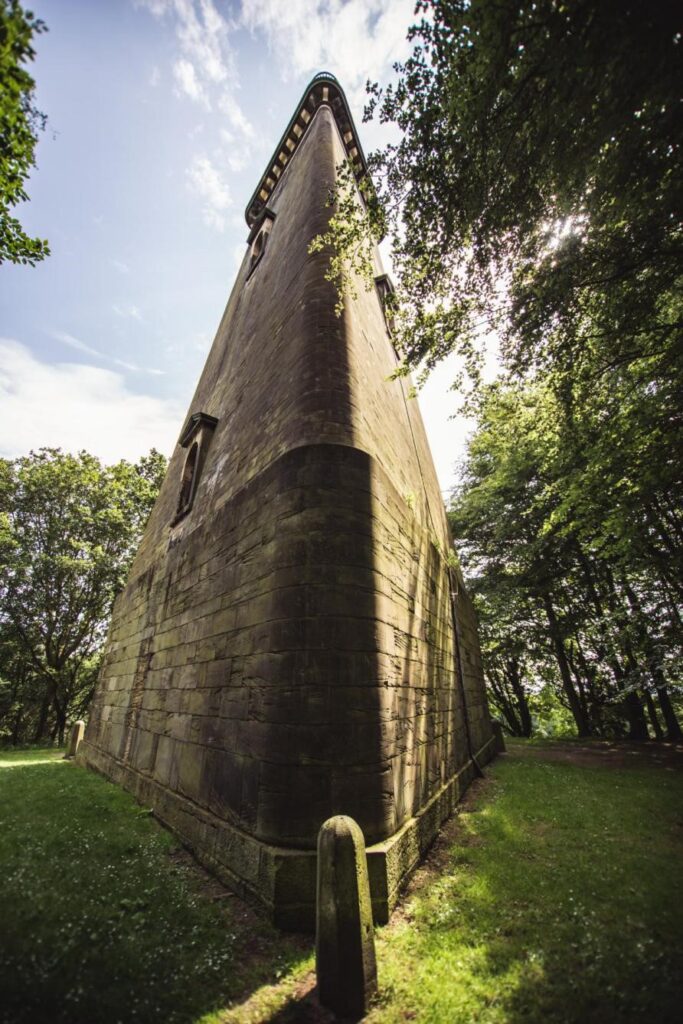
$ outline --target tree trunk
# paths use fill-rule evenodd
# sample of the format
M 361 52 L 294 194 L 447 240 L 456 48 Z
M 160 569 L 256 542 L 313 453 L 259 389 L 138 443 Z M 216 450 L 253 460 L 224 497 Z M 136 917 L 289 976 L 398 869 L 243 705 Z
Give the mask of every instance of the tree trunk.
M 53 735 L 53 740 L 56 736 L 58 746 L 63 746 L 65 741 L 66 723 L 66 707 L 55 697 L 53 704 L 55 715 L 55 729 Z
M 37 724 L 33 739 L 33 743 L 40 743 L 44 738 L 46 730 L 47 722 L 51 701 L 49 693 L 45 693 L 41 705 Z
M 496 709 L 503 717 L 511 735 L 516 736 L 521 736 L 521 725 L 517 717 L 514 707 L 506 690 L 504 672 L 488 664 L 486 672 L 493 703 Z
M 574 718 L 579 736 L 583 738 L 591 735 L 591 729 L 573 684 L 565 649 L 554 609 L 549 595 L 544 594 L 543 599 L 554 649 L 559 668 L 563 686 L 572 714 Z
M 612 572 L 609 565 L 604 565 L 604 572 L 611 596 L 610 609 L 620 631 L 621 649 L 626 664 L 632 676 L 637 675 L 639 667 L 638 663 L 629 640 L 628 632 L 629 620 L 622 596 L 619 592 Z M 634 689 L 624 695 L 623 706 L 629 725 L 629 739 L 637 742 L 649 739 L 649 734 L 644 707 L 639 695 Z M 628 679 L 625 673 L 621 677 L 617 676 L 625 688 L 628 684 Z M 618 660 L 615 655 L 615 667 Z
M 624 584 L 628 600 L 640 626 L 641 640 L 646 650 L 649 672 L 655 684 L 660 706 L 667 728 L 667 739 L 674 741 L 683 740 L 683 734 L 667 690 L 666 679 L 657 657 L 657 652 L 650 638 L 644 619 L 642 607 L 635 591 L 626 580 Z
M 584 678 L 588 685 L 588 693 L 587 702 L 589 719 L 594 732 L 600 736 L 604 735 L 604 720 L 603 701 L 595 686 L 596 676 L 595 670 L 589 664 L 583 652 L 581 645 L 577 643 L 576 648 L 577 656 Z
M 629 730 L 628 739 L 635 742 L 645 741 L 649 739 L 649 734 L 643 705 L 638 694 L 634 690 L 625 695 L 623 701 L 623 705 L 629 724 Z
M 18 746 L 21 732 L 21 727 L 23 719 L 23 707 L 16 712 L 12 727 L 12 746 Z
M 656 706 L 651 694 L 646 690 L 644 694 L 646 708 L 655 734 L 655 738 L 659 741 L 664 740 L 664 734 L 658 718 Z
M 524 737 L 529 738 L 532 734 L 532 720 L 527 698 L 520 675 L 518 662 L 516 658 L 509 658 L 507 664 L 507 674 L 511 684 L 515 697 L 519 714 L 520 728 L 520 735 Z
M 591 728 L 593 732 L 600 731 L 595 729 L 596 723 L 591 719 L 586 691 L 586 680 L 578 669 L 571 653 L 571 647 L 563 645 L 569 668 L 575 684 L 577 695 L 583 714 L 587 721 L 591 721 Z M 580 647 L 575 637 L 573 637 L 572 641 L 578 656 Z
M 666 687 L 662 686 L 657 688 L 657 694 L 662 712 L 667 728 L 667 738 L 671 741 L 680 741 L 683 737 L 682 731 L 668 693 Z

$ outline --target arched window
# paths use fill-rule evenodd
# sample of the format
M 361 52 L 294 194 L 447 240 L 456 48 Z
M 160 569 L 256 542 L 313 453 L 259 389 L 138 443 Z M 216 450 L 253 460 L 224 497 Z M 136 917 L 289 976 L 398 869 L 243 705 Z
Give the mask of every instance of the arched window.
M 252 247 L 250 269 L 252 271 L 264 253 L 266 248 L 268 237 L 268 232 L 262 229 L 257 236 Z
M 247 279 L 250 277 L 264 256 L 275 216 L 272 211 L 266 210 L 262 218 L 258 224 L 254 226 L 247 242 L 251 245 L 250 254 L 249 267 L 247 275 Z
M 180 477 L 176 513 L 170 525 L 174 526 L 188 514 L 193 506 L 213 433 L 218 422 L 216 418 L 202 412 L 197 412 L 190 415 L 184 427 L 178 442 L 187 452 Z
M 383 312 L 388 333 L 393 338 L 395 331 L 395 292 L 393 284 L 387 273 L 382 275 L 375 277 L 375 282 Z
M 192 445 L 185 460 L 177 509 L 177 515 L 180 516 L 191 507 L 196 480 L 199 449 L 199 445 L 196 440 Z

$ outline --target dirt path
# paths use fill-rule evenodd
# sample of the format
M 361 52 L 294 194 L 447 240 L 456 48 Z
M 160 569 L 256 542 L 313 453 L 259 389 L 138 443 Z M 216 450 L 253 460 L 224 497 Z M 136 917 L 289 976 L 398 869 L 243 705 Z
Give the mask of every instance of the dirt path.
M 679 744 L 650 742 L 642 743 L 631 743 L 624 741 L 591 740 L 587 741 L 553 741 L 533 743 L 523 741 L 507 740 L 508 755 L 516 758 L 533 759 L 567 763 L 589 767 L 601 766 L 621 769 L 630 767 L 641 768 L 650 766 L 663 767 L 669 770 L 683 769 L 683 746 Z

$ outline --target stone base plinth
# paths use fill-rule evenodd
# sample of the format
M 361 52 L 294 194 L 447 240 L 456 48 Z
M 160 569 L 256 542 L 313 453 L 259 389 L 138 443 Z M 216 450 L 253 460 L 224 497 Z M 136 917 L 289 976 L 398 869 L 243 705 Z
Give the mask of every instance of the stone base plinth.
M 197 860 L 236 893 L 261 905 L 277 926 L 287 930 L 314 931 L 315 925 L 316 851 L 271 846 L 260 841 L 144 775 L 83 741 L 76 762 L 93 769 L 130 791 L 141 804 L 151 807 L 155 815 L 193 853 Z M 443 822 L 450 816 L 475 775 L 474 764 L 469 760 L 438 791 L 421 810 L 388 839 L 366 848 L 374 919 L 377 924 L 386 923 L 398 900 L 401 890 L 435 838 Z M 477 762 L 483 766 L 496 755 L 496 743 L 493 737 L 476 754 Z

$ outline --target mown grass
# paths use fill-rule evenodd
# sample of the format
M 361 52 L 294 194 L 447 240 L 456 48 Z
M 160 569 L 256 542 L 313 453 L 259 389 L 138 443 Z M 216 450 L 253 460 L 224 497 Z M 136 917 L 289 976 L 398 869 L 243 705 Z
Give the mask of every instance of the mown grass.
M 536 747 L 533 757 L 509 756 L 495 763 L 445 834 L 390 925 L 376 933 L 381 992 L 367 1020 L 373 1024 L 413 1020 L 443 1024 L 474 1022 L 672 1022 L 679 1019 L 683 936 L 681 908 L 683 812 L 683 777 L 670 766 L 636 758 L 635 767 L 558 762 Z M 173 852 L 174 842 L 125 792 L 66 762 L 34 763 L 4 771 L 8 758 L 0 752 L 0 900 L 3 910 L 0 938 L 0 1020 L 16 1022 L 238 1022 L 323 1020 L 310 996 L 302 997 L 312 965 L 311 941 L 279 934 L 235 899 L 214 899 L 221 893 Z
M 541 755 L 527 761 L 511 756 L 498 762 L 472 805 L 463 811 L 437 854 L 437 864 L 406 902 L 404 916 L 378 936 L 383 992 L 370 1021 L 473 1022 L 658 1022 L 680 1020 L 683 936 L 681 916 L 683 812 L 682 775 L 662 766 L 620 769 L 545 761 Z
M 19 748 L 15 750 L 0 750 L 0 768 L 23 767 L 29 765 L 54 762 L 63 760 L 65 752 L 64 748 L 35 748 Z
M 135 1024 L 139 1022 L 184 1022 L 201 1020 L 236 999 L 310 961 L 310 942 L 278 933 L 236 899 L 222 898 L 219 886 L 205 883 L 184 857 L 177 857 L 175 841 L 129 795 L 100 777 L 61 759 L 64 752 L 24 751 L 0 755 L 0 1018 L 4 1023 Z M 282 992 L 264 993 L 264 1011 L 286 998 L 286 985 Z

